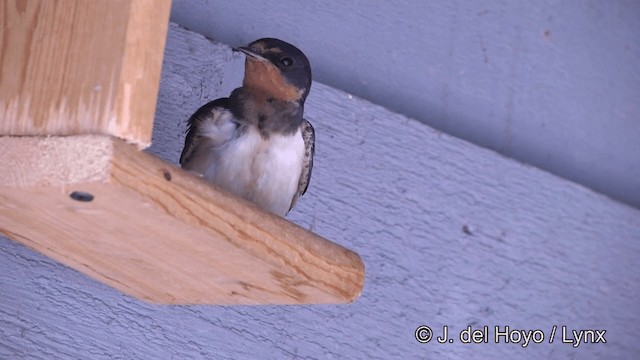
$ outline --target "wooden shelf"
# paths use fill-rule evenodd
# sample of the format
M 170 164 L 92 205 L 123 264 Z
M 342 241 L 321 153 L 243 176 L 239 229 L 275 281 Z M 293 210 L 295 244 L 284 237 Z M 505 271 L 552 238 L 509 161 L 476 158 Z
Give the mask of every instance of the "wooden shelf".
M 364 279 L 363 263 L 357 254 L 303 229 L 277 216 L 264 212 L 247 202 L 222 192 L 199 178 L 140 150 L 150 143 L 170 6 L 170 0 L 72 0 L 55 2 L 44 0 L 8 0 L 0 8 L 0 17 L 9 20 L 1 25 L 0 90 L 0 232 L 9 237 L 115 288 L 143 300 L 164 304 L 288 304 L 341 303 L 353 301 L 362 290 Z
M 359 295 L 363 284 L 364 268 L 358 255 L 311 233 L 279 217 L 261 211 L 249 203 L 217 190 L 202 180 L 116 138 L 89 135 L 68 137 L 0 137 L 0 162 L 4 165 L 0 177 L 0 227 L 5 235 L 90 276 L 133 296 L 150 302 L 168 304 L 288 304 L 349 302 Z M 90 193 L 94 200 L 86 202 L 71 199 L 72 192 Z

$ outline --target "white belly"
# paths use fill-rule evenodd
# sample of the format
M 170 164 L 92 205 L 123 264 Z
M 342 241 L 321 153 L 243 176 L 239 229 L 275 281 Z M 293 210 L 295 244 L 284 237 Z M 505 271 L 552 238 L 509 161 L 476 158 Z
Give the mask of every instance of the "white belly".
M 283 216 L 288 212 L 293 197 L 297 190 L 305 151 L 304 141 L 299 130 L 291 136 L 271 135 L 269 139 L 264 140 L 256 129 L 252 128 L 240 137 L 230 141 L 220 149 L 218 164 L 212 169 L 211 173 L 207 172 L 204 177 L 227 190 L 252 202 L 264 209 Z

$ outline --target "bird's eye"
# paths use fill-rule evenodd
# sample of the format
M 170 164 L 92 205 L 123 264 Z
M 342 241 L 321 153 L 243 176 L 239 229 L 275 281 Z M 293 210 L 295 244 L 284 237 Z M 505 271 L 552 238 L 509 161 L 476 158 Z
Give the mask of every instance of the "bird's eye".
M 283 65 L 287 67 L 293 65 L 293 59 L 289 57 L 285 57 L 280 60 L 282 65 Z

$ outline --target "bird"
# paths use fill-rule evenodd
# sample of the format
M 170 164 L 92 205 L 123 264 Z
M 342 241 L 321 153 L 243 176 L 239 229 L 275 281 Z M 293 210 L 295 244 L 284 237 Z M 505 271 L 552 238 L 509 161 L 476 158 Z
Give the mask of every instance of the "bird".
M 304 103 L 310 91 L 312 79 L 310 62 L 304 53 L 293 45 L 277 38 L 261 38 L 235 50 L 246 54 L 242 86 L 233 90 L 228 98 L 220 98 L 207 103 L 198 109 L 188 120 L 184 147 L 180 157 L 181 167 L 233 194 L 248 200 L 264 210 L 283 217 L 295 206 L 298 198 L 306 193 L 311 177 L 315 147 L 315 132 L 311 123 L 304 118 Z

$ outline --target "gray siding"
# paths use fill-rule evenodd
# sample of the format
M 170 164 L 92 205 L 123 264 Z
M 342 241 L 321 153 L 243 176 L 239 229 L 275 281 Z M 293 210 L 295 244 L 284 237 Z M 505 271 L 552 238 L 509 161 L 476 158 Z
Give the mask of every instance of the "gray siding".
M 307 116 L 317 130 L 316 166 L 309 191 L 289 218 L 294 221 L 361 254 L 368 270 L 363 294 L 354 304 L 331 306 L 154 306 L 132 299 L 7 239 L 0 237 L 0 359 L 302 359 L 533 358 L 573 359 L 632 358 L 640 352 L 637 336 L 640 331 L 640 212 L 576 184 L 440 132 L 418 122 L 316 82 L 308 99 Z M 227 48 L 172 24 L 167 45 L 152 152 L 176 163 L 182 144 L 186 117 L 205 101 L 228 93 L 241 79 L 243 58 Z M 418 344 L 413 331 L 422 324 L 438 329 L 447 324 L 453 336 L 469 325 L 473 327 L 507 325 L 514 329 L 542 329 L 548 338 L 552 325 L 565 325 L 572 329 L 605 329 L 607 344 L 586 344 L 575 348 L 561 342 L 559 333 L 554 344 L 460 344 Z
M 425 123 L 437 129 L 502 153 L 590 187 L 640 208 L 640 57 L 640 2 L 632 0 L 538 0 L 534 1 L 476 0 L 391 1 L 387 0 L 311 1 L 286 0 L 262 2 L 251 0 L 173 0 L 172 21 L 224 43 L 236 46 L 266 36 L 282 38 L 300 46 L 311 58 L 317 81 L 349 92 Z

